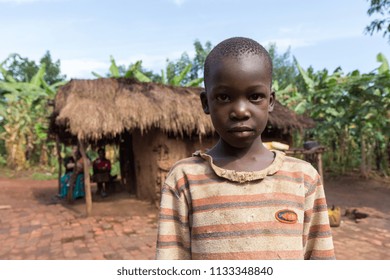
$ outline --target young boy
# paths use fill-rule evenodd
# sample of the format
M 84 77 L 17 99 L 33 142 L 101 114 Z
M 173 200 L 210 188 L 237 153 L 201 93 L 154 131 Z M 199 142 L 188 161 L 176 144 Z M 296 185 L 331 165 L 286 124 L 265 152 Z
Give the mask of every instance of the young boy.
M 193 157 L 179 161 L 172 167 L 162 190 L 157 247 L 157 259 L 335 259 L 323 187 L 319 175 L 310 164 L 298 159 L 286 156 L 281 152 L 268 150 L 262 145 L 261 134 L 266 126 L 269 112 L 273 110 L 275 95 L 271 88 L 272 80 L 272 63 L 268 52 L 258 43 L 250 39 L 238 37 L 225 40 L 216 46 L 206 58 L 204 73 L 205 91 L 201 95 L 201 101 L 205 113 L 210 115 L 213 124 L 220 137 L 219 141 L 212 149 L 205 152 L 196 152 Z

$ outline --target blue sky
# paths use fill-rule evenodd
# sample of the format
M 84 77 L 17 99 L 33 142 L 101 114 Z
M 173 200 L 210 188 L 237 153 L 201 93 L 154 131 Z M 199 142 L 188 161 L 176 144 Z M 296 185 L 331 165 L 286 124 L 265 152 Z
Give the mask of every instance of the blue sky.
M 369 36 L 364 34 L 363 29 L 372 19 L 366 14 L 369 4 L 367 0 L 330 0 L 324 1 L 302 0 L 171 0 L 103 1 L 81 0 L 0 0 L 0 61 L 4 60 L 11 52 L 38 61 L 48 49 L 54 59 L 60 59 L 62 72 L 69 78 L 92 78 L 91 72 L 106 73 L 109 67 L 109 58 L 112 54 L 119 64 L 128 65 L 138 60 L 143 60 L 143 66 L 156 72 L 165 67 L 167 58 L 175 61 L 185 50 L 191 57 L 194 52 L 193 43 L 196 38 L 203 42 L 210 41 L 214 45 L 226 38 L 234 36 L 243 36 L 252 38 L 266 46 L 272 42 L 276 43 L 279 52 L 284 52 L 290 45 L 292 53 L 304 68 L 311 66 L 316 70 L 326 68 L 331 71 L 339 66 L 347 73 L 357 69 L 363 72 L 369 72 L 377 67 L 376 54 L 382 51 L 390 60 L 390 44 L 380 35 Z

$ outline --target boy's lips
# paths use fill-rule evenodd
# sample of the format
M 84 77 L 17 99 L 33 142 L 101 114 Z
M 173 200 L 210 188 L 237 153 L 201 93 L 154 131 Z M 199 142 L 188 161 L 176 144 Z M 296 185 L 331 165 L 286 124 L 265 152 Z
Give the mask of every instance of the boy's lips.
M 234 133 L 237 132 L 252 132 L 255 130 L 250 127 L 246 126 L 238 126 L 228 129 L 228 132 Z

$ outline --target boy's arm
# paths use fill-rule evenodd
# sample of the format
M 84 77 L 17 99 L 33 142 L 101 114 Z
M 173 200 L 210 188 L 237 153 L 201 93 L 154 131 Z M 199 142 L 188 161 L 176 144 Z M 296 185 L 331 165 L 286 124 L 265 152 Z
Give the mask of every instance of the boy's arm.
M 304 228 L 303 242 L 304 250 L 304 259 L 335 259 L 335 257 L 331 229 L 329 223 L 328 213 L 324 190 L 324 189 L 318 174 L 317 172 L 313 178 L 309 176 L 305 178 L 305 185 L 307 188 L 305 203 Z
M 185 193 L 179 186 L 175 186 L 175 188 L 170 187 L 165 183 L 162 190 L 158 230 L 156 259 L 170 259 L 168 260 L 177 259 L 191 259 L 190 234 L 188 215 L 188 205 Z

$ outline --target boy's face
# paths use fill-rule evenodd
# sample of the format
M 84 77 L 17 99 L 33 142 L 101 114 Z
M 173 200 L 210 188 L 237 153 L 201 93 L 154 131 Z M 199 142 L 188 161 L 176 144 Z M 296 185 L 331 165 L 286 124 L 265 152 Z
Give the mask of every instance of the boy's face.
M 271 91 L 271 85 L 272 79 L 262 57 L 252 55 L 248 55 L 237 58 L 224 58 L 211 66 L 208 77 L 205 77 L 206 87 L 206 92 L 201 94 L 202 105 L 205 113 L 210 114 L 214 127 L 222 139 L 231 146 L 237 148 L 243 148 L 248 147 L 256 141 L 261 139 L 260 136 L 266 126 L 268 118 L 268 113 L 272 111 L 275 99 L 274 92 Z

